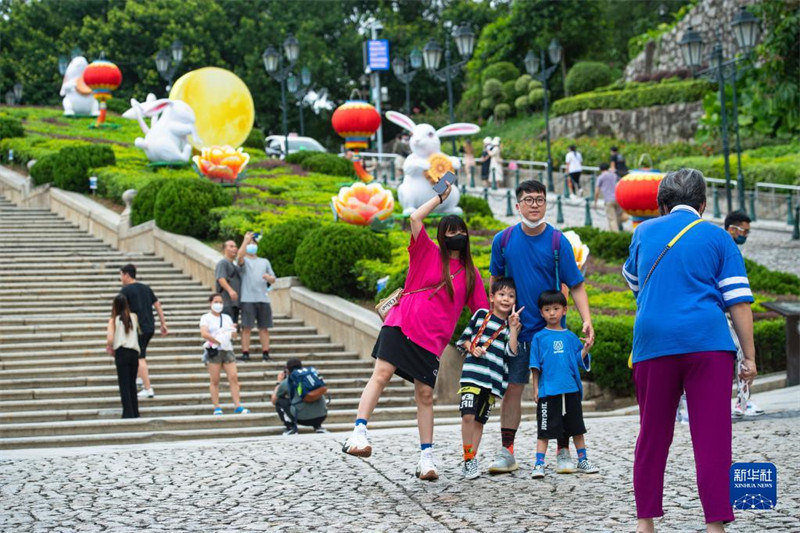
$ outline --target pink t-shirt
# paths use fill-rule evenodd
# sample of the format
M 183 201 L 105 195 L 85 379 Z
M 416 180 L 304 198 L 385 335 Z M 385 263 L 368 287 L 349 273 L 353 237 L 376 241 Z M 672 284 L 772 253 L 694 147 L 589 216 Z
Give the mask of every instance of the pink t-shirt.
M 433 289 L 403 296 L 399 304 L 392 309 L 387 316 L 384 324 L 388 326 L 399 326 L 403 333 L 414 343 L 440 357 L 452 335 L 464 305 L 468 306 L 472 313 L 481 308 L 489 308 L 488 300 L 479 271 L 475 267 L 475 281 L 472 293 L 467 295 L 466 274 L 464 269 L 453 278 L 454 298 L 450 298 L 447 289 L 443 287 L 434 293 Z M 438 284 L 442 279 L 442 266 L 439 246 L 434 243 L 423 228 L 416 240 L 412 237 L 409 247 L 409 270 L 404 290 L 409 291 Z M 459 259 L 450 259 L 450 273 L 455 273 L 461 266 Z

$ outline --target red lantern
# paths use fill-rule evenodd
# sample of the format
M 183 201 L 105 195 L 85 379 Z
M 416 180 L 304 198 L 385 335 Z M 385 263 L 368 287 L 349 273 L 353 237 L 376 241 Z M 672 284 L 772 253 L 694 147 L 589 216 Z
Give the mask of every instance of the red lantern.
M 120 69 L 114 64 L 105 60 L 96 60 L 87 66 L 83 74 L 83 81 L 92 89 L 92 93 L 95 99 L 99 101 L 100 105 L 100 114 L 94 127 L 99 127 L 104 123 L 106 115 L 106 102 L 112 98 L 111 92 L 117 89 L 121 83 L 122 79 L 122 75 Z
M 657 196 L 659 184 L 665 174 L 659 172 L 639 171 L 633 171 L 628 174 L 617 183 L 615 193 L 618 205 L 633 218 L 634 226 L 646 219 L 658 216 Z
M 357 151 L 368 148 L 369 139 L 381 126 L 381 117 L 375 108 L 369 103 L 362 101 L 347 101 L 336 109 L 331 118 L 332 126 L 337 133 L 345 139 L 345 148 L 354 152 L 347 157 L 352 159 L 357 176 L 364 182 L 369 182 L 373 180 L 373 176 L 364 169 Z

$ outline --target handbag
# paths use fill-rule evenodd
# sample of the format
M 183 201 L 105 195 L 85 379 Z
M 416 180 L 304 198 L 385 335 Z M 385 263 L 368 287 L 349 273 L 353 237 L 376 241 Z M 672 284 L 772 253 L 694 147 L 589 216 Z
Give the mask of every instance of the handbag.
M 212 358 L 218 356 L 220 350 L 211 346 L 207 346 L 209 347 L 204 347 L 203 362 L 208 362 Z M 220 313 L 220 329 L 222 328 L 223 322 L 222 316 Z
M 417 293 L 433 289 L 434 293 L 440 289 L 445 285 L 445 281 L 441 281 L 437 284 L 407 292 L 406 293 L 402 287 L 397 289 L 385 298 L 379 301 L 380 302 L 374 307 L 383 321 L 394 306 L 399 304 L 400 300 L 404 295 Z M 451 280 L 463 270 L 463 265 L 454 273 L 449 276 Z

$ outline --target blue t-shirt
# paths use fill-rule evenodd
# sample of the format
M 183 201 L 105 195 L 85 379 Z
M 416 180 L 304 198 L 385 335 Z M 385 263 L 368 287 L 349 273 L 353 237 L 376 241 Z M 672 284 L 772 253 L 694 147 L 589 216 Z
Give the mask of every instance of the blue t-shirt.
M 676 206 L 669 215 L 645 221 L 636 228 L 631 241 L 629 256 L 623 267 L 623 275 L 637 299 L 637 313 L 634 326 L 633 355 L 634 363 L 662 356 L 707 351 L 736 351 L 725 316 L 726 309 L 735 304 L 754 301 L 740 251 L 728 233 L 710 222 L 701 222 L 685 233 L 663 257 L 644 287 L 640 287 L 658 256 L 664 248 L 681 230 L 698 217 L 697 212 L 687 206 Z
M 493 276 L 508 276 L 513 277 L 516 287 L 517 308 L 525 307 L 520 317 L 523 326 L 519 336 L 519 342 L 530 342 L 534 334 L 545 327 L 546 323 L 539 312 L 537 304 L 540 294 L 547 290 L 560 290 L 556 283 L 552 237 L 554 229 L 549 224 L 539 236 L 528 236 L 517 223 L 513 228 L 503 253 L 501 249 L 502 232 L 498 233 L 493 240 L 491 255 L 490 272 Z M 577 266 L 571 244 L 562 233 L 559 254 L 559 279 L 571 289 L 585 280 Z
M 577 392 L 582 396 L 582 383 L 580 377 L 580 367 L 589 371 L 591 357 L 588 353 L 585 359 L 580 356 L 583 346 L 578 337 L 572 332 L 568 330 L 553 330 L 546 328 L 535 334 L 531 342 L 530 353 L 530 368 L 539 370 L 539 397 L 542 398 L 562 394 Z

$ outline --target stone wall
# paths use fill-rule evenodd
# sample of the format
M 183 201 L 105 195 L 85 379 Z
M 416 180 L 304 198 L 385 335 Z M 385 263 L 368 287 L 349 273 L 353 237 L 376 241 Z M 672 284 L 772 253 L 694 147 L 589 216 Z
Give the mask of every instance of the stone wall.
M 637 76 L 654 74 L 658 72 L 679 70 L 686 67 L 678 46 L 678 42 L 690 25 L 700 33 L 705 44 L 704 64 L 707 60 L 707 56 L 716 41 L 715 31 L 719 29 L 725 57 L 732 57 L 737 52 L 734 34 L 731 28 L 731 22 L 741 6 L 755 4 L 755 0 L 701 0 L 676 26 L 648 44 L 643 51 L 629 62 L 624 71 L 626 81 L 633 81 Z
M 703 114 L 702 102 L 690 102 L 640 108 L 628 110 L 608 109 L 585 110 L 556 117 L 550 122 L 551 138 L 591 136 L 607 136 L 625 140 L 655 144 L 663 144 L 679 141 L 691 142 L 694 137 L 699 119 Z

